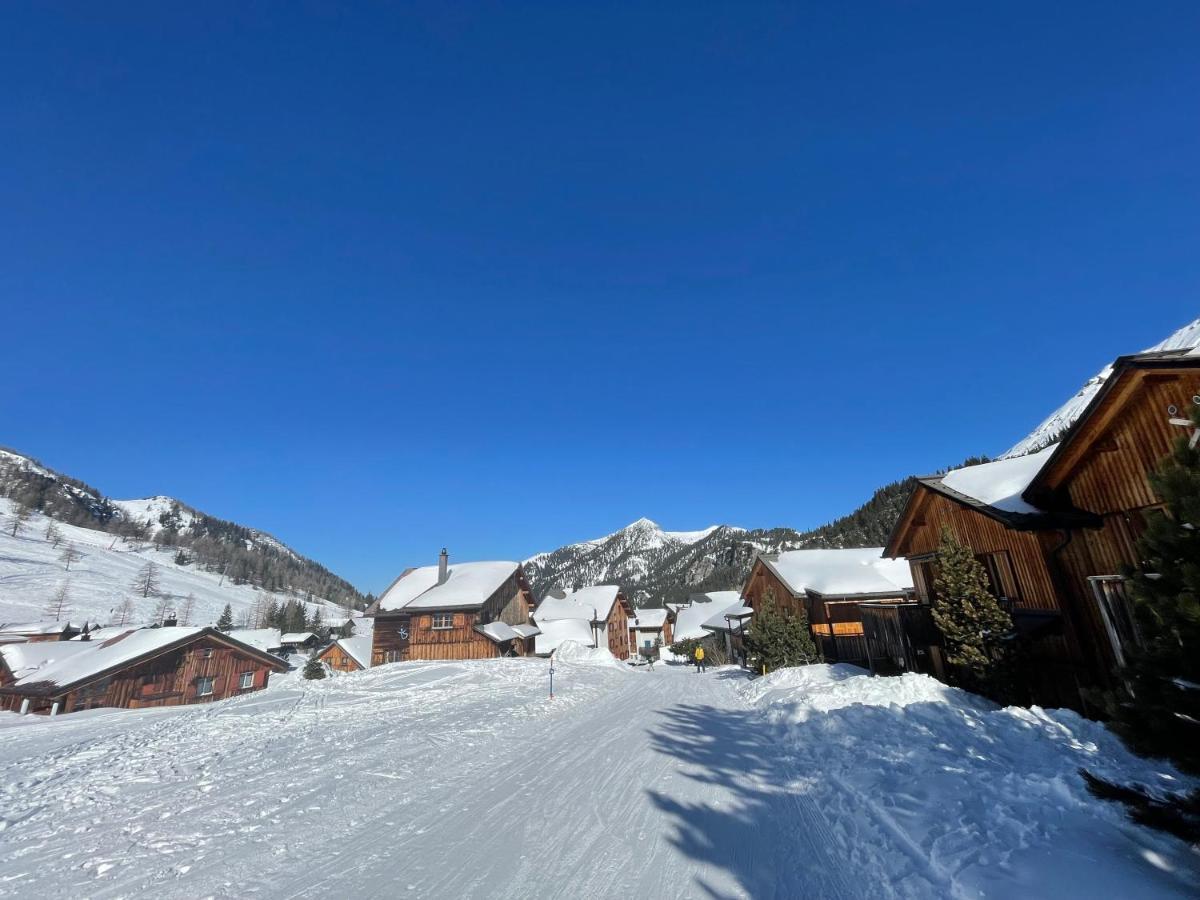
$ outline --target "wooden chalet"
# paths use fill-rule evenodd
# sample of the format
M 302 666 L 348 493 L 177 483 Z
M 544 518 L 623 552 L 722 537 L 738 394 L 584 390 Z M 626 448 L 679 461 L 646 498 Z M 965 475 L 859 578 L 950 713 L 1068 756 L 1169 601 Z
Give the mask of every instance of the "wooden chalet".
M 321 643 L 319 638 L 314 632 L 295 632 L 281 634 L 279 641 L 281 649 L 286 652 L 293 652 L 308 651 L 316 648 Z
M 1164 351 L 1120 358 L 1066 435 L 1056 444 L 1039 452 L 920 479 L 888 542 L 887 556 L 905 558 L 910 564 L 920 605 L 927 608 L 932 600 L 935 552 L 942 527 L 948 527 L 958 541 L 971 548 L 985 568 L 994 593 L 1012 613 L 1017 631 L 1027 639 L 1029 685 L 1036 703 L 1085 707 L 1079 688 L 1109 684 L 1129 642 L 1135 640 L 1121 570 L 1137 564 L 1136 542 L 1148 519 L 1162 508 L 1148 481 L 1179 436 L 1190 432 L 1187 417 L 1200 393 L 1200 357 L 1186 351 Z M 890 622 L 893 659 L 922 646 L 932 663 L 930 671 L 941 675 L 936 633 L 915 615 L 904 628 Z
M 12 643 L 0 646 L 0 710 L 54 714 L 101 707 L 140 708 L 210 702 L 266 688 L 271 672 L 287 671 L 286 662 L 212 628 L 163 627 L 132 630 L 118 630 L 111 638 L 86 641 Z
M 624 660 L 630 657 L 630 619 L 634 610 L 620 587 L 615 585 L 588 586 L 569 593 L 562 590 L 552 590 L 536 608 L 533 617 L 539 628 L 544 629 L 559 621 L 582 621 L 587 623 L 592 635 L 592 646 L 605 647 L 617 658 Z
M 371 667 L 372 645 L 372 634 L 363 635 L 338 639 L 318 653 L 318 659 L 334 671 L 345 672 L 357 671 Z
M 0 625 L 0 642 L 45 642 L 70 640 L 78 636 L 82 633 L 81 629 L 73 626 L 69 623 L 55 621 L 54 622 L 8 623 Z
M 534 599 L 519 562 L 479 562 L 450 564 L 447 552 L 443 548 L 437 565 L 405 570 L 365 613 L 374 618 L 371 665 L 410 660 L 483 659 L 504 656 L 530 655 L 536 630 L 529 622 Z
M 912 602 L 913 586 L 907 564 L 883 557 L 883 548 L 860 549 L 798 550 L 756 556 L 742 593 L 745 605 L 752 610 L 759 608 L 768 594 L 773 595 L 776 608 L 785 614 L 806 614 L 814 638 L 826 661 L 870 665 L 859 604 L 867 601 Z

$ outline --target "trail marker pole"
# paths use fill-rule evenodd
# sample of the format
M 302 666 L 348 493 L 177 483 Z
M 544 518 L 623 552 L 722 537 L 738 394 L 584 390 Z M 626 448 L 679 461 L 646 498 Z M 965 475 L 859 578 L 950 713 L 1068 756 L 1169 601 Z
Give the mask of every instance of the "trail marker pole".
M 549 684 L 550 688 L 549 695 L 549 699 L 554 699 L 553 678 L 555 670 L 553 663 L 553 658 L 551 657 L 549 669 Z

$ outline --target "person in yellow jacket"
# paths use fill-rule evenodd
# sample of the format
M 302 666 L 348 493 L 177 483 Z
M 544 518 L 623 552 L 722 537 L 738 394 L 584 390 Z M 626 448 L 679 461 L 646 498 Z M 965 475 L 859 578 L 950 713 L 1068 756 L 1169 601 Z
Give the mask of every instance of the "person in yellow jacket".
M 698 673 L 703 673 L 705 666 L 705 652 L 702 646 L 697 646 L 694 652 L 694 659 Z

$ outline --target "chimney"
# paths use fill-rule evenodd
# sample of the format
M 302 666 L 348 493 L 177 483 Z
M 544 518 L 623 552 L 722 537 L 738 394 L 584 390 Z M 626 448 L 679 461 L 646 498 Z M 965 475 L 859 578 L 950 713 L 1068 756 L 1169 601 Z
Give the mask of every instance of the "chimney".
M 163 627 L 177 627 L 178 623 L 178 619 L 176 613 L 172 610 L 166 612 L 162 623 Z
M 437 583 L 440 585 L 445 583 L 448 578 L 448 554 L 446 548 L 442 548 L 439 556 L 438 571 L 438 579 Z

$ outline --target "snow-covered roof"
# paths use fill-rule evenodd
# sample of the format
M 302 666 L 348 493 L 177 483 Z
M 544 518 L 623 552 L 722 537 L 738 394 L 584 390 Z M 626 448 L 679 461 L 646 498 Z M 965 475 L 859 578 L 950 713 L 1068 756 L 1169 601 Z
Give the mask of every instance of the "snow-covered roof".
M 264 652 L 279 648 L 282 643 L 282 637 L 280 629 L 268 628 L 260 629 L 235 629 L 229 635 Z
M 641 629 L 661 629 L 665 624 L 667 617 L 667 610 L 662 608 L 646 608 L 636 610 L 636 617 L 630 620 L 630 628 Z
M 66 622 L 52 621 L 50 622 L 6 623 L 0 626 L 0 634 L 9 635 L 37 635 L 58 634 L 72 627 Z
M 503 622 L 498 621 L 475 626 L 478 631 L 490 639 L 498 643 L 509 641 L 516 639 L 519 635 L 513 627 Z
M 585 587 L 561 596 L 556 596 L 553 592 L 545 597 L 532 616 L 540 626 L 545 622 L 566 619 L 581 619 L 588 622 L 605 620 L 617 599 L 620 589 L 618 585 L 598 585 Z
M 910 568 L 906 559 L 886 559 L 882 557 L 883 547 L 856 549 L 796 550 L 758 557 L 797 595 L 810 591 L 825 596 L 847 596 L 867 594 L 900 595 L 913 588 Z
M 534 652 L 538 655 L 548 655 L 557 649 L 559 645 L 567 641 L 573 641 L 588 647 L 595 647 L 596 643 L 591 626 L 588 622 L 577 618 L 568 618 L 539 623 L 540 632 L 535 638 Z
M 254 651 L 254 647 L 208 628 L 172 626 L 131 630 L 118 630 L 112 637 L 84 642 L 56 642 L 4 645 L 0 650 L 11 670 L 9 653 L 20 648 L 31 648 L 23 654 L 19 653 L 13 660 L 21 666 L 23 673 L 10 687 L 39 687 L 43 685 L 50 689 L 65 688 L 173 645 L 209 633 Z
M 363 668 L 370 668 L 372 652 L 372 635 L 362 635 L 339 639 L 334 643 Z
M 412 569 L 397 579 L 378 601 L 376 608 L 380 611 L 396 611 L 402 609 L 440 609 L 481 606 L 515 573 L 519 564 L 510 560 L 450 564 L 446 582 L 438 584 L 438 565 L 433 565 Z
M 532 624 L 519 624 L 512 626 L 514 631 L 522 638 L 528 638 L 536 635 L 540 633 L 540 629 L 536 626 Z
M 1023 514 L 1039 514 L 1043 511 L 1027 503 L 1022 497 L 1023 493 L 1054 452 L 1055 447 L 1051 446 L 1028 455 L 1002 459 L 987 463 L 952 470 L 941 477 L 941 485 L 976 501 L 1004 512 Z
M 90 649 L 89 642 L 57 641 L 29 642 L 22 641 L 0 645 L 0 657 L 17 682 L 38 670 L 73 657 Z
M 303 643 L 311 639 L 315 639 L 317 636 L 310 632 L 305 632 L 301 633 L 288 633 L 280 635 L 280 644 L 296 644 Z
M 678 608 L 673 634 L 675 641 L 707 637 L 703 624 L 729 608 L 741 607 L 740 591 L 720 591 L 691 595 L 691 604 Z
M 736 605 L 725 609 L 703 622 L 701 627 L 706 630 L 728 631 L 739 632 L 744 623 L 744 619 L 753 615 L 753 608 L 741 605 Z

